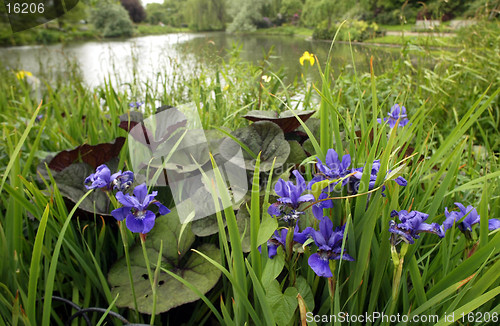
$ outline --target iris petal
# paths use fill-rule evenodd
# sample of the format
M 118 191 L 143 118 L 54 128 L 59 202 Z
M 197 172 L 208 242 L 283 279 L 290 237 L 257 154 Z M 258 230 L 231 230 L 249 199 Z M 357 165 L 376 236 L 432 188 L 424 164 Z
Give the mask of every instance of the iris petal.
M 126 225 L 129 230 L 134 233 L 143 233 L 144 228 L 144 224 L 142 219 L 140 219 L 136 218 L 133 214 L 129 214 L 126 218 Z
M 167 207 L 163 205 L 159 202 L 158 201 L 154 201 L 153 204 L 155 204 L 159 209 L 160 216 L 161 215 L 165 215 L 169 213 L 170 213 L 170 211 Z
M 328 278 L 333 277 L 333 275 L 330 269 L 329 265 L 329 261 L 330 260 L 321 258 L 319 254 L 315 253 L 316 254 L 311 255 L 308 260 L 308 263 L 312 270 L 319 276 Z
M 315 199 L 313 195 L 311 194 L 307 194 L 299 197 L 297 202 L 305 202 L 314 201 Z
M 490 231 L 492 231 L 500 228 L 500 220 L 498 219 L 490 219 L 488 222 L 488 227 Z
M 127 217 L 127 215 L 131 213 L 131 211 L 130 207 L 122 207 L 117 209 L 116 209 L 111 212 L 112 215 L 116 220 L 121 221 Z
M 147 187 L 145 183 L 135 187 L 133 192 L 138 201 L 142 204 L 144 201 L 148 192 L 147 189 Z
M 142 232 L 140 232 L 144 234 L 149 232 L 150 231 L 151 231 L 155 224 L 156 215 L 152 212 L 150 211 L 146 211 L 145 216 L 142 221 L 144 226 Z
M 124 195 L 121 191 L 119 192 L 117 192 L 115 196 L 118 201 L 123 205 L 130 208 L 134 207 L 137 208 L 140 204 L 138 200 L 134 197 L 127 194 Z
M 274 244 L 268 242 L 268 256 L 269 258 L 273 258 L 277 253 L 277 250 L 278 246 Z

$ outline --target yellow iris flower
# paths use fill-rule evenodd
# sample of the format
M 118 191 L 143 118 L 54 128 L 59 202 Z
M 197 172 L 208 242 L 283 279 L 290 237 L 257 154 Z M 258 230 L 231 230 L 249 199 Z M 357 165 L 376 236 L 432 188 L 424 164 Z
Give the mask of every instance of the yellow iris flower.
M 304 65 L 304 61 L 309 61 L 310 65 L 313 66 L 315 61 L 314 54 L 310 53 L 307 51 L 305 51 L 302 56 L 301 56 L 299 60 L 301 65 Z
M 25 78 L 27 76 L 32 76 L 32 73 L 28 71 L 20 70 L 22 71 L 18 71 L 16 74 L 17 79 L 21 80 Z

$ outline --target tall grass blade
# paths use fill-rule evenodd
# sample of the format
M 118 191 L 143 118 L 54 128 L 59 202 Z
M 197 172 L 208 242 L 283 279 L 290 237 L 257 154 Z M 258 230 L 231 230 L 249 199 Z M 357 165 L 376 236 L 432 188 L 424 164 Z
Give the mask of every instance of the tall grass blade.
M 40 272 L 40 260 L 43 244 L 43 240 L 45 235 L 45 231 L 50 210 L 50 206 L 47 205 L 40 221 L 37 233 L 34 244 L 33 249 L 30 267 L 29 278 L 28 290 L 27 315 L 31 323 L 34 325 L 36 324 L 36 302 L 38 293 L 37 288 L 38 280 Z
M 50 326 L 50 319 L 52 303 L 52 293 L 53 293 L 56 270 L 61 249 L 65 234 L 71 221 L 72 216 L 76 211 L 78 207 L 83 201 L 93 190 L 89 190 L 75 205 L 71 211 L 68 215 L 64 224 L 61 229 L 55 246 L 53 252 L 49 270 L 46 279 L 45 288 L 45 292 L 43 305 L 42 326 Z

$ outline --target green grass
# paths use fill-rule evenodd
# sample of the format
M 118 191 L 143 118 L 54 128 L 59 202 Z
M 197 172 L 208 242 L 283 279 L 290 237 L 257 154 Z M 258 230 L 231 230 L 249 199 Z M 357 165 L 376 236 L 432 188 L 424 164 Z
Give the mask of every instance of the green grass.
M 394 25 L 388 25 L 380 24 L 379 27 L 380 30 L 385 31 L 411 31 L 413 30 L 415 25 L 413 24 Z
M 368 193 L 368 174 L 363 177 L 359 195 L 353 196 L 344 188 L 334 199 L 334 208 L 325 212 L 336 226 L 346 224 L 347 239 L 341 245 L 357 260 L 336 262 L 333 279 L 318 278 L 308 265 L 308 259 L 316 250 L 314 246 L 299 252 L 287 247 L 272 260 L 267 257 L 266 241 L 278 222 L 267 214 L 268 204 L 276 202 L 273 181 L 290 176 L 272 168 L 273 174 L 260 171 L 262 154 L 256 153 L 248 204 L 251 253 L 244 255 L 238 220 L 220 173 L 216 168 L 213 180 L 204 181 L 222 195 L 220 204 L 214 197 L 214 205 L 225 204 L 228 208 L 216 214 L 220 234 L 195 241 L 219 245 L 220 262 L 196 251 L 223 273 L 221 281 L 199 301 L 188 305 L 188 318 L 182 307 L 159 315 L 155 323 L 199 325 L 204 323 L 269 325 L 288 317 L 295 325 L 300 319 L 299 305 L 318 314 L 390 312 L 405 314 L 449 314 L 498 312 L 500 253 L 500 232 L 490 233 L 485 226 L 486 219 L 500 216 L 499 152 L 500 144 L 499 121 L 500 61 L 491 59 L 497 57 L 498 32 L 491 26 L 479 26 L 460 39 L 460 52 L 422 52 L 422 57 L 433 56 L 433 69 L 418 64 L 420 57 L 409 57 L 409 46 L 402 47 L 400 56 L 391 69 L 380 75 L 335 74 L 326 67 L 316 66 L 322 78 L 313 82 L 299 78 L 287 86 L 279 80 L 286 76 L 264 58 L 260 66 L 241 61 L 236 50 L 214 70 L 202 68 L 190 79 L 174 65 L 171 80 L 162 75 L 158 83 L 132 83 L 125 88 L 107 82 L 93 90 L 83 85 L 77 71 L 71 71 L 52 82 L 38 75 L 45 87 L 42 91 L 42 104 L 36 102 L 29 83 L 16 78 L 13 72 L 0 67 L 0 108 L 2 141 L 0 151 L 0 324 L 35 325 L 39 324 L 62 325 L 74 311 L 50 297 L 54 293 L 84 307 L 98 307 L 122 314 L 132 322 L 147 322 L 151 317 L 118 306 L 105 277 L 113 263 L 125 254 L 114 218 L 87 215 L 66 203 L 54 178 L 41 181 L 36 168 L 47 155 L 88 143 L 94 146 L 128 134 L 117 126 L 120 115 L 129 112 L 128 102 L 145 99 L 144 116 L 153 115 L 155 100 L 178 106 L 188 103 L 195 108 L 205 129 L 233 130 L 250 123 L 242 118 L 246 111 L 261 109 L 284 111 L 291 107 L 290 95 L 303 94 L 305 109 L 316 109 L 322 120 L 316 130 L 305 128 L 311 139 L 313 155 L 301 163 L 308 181 L 314 172 L 316 155 L 324 161 L 325 150 L 333 147 L 341 154 L 351 154 L 352 166 L 360 167 L 380 158 L 380 171 L 394 170 L 389 179 L 402 175 L 409 181 L 406 187 L 396 186 L 381 173 L 375 182 L 376 187 Z M 471 242 L 457 231 L 441 239 L 432 234 L 424 234 L 409 248 L 400 271 L 400 281 L 393 282 L 394 266 L 391 257 L 388 226 L 392 210 L 410 209 L 429 213 L 429 222 L 443 222 L 445 207 L 451 208 L 456 201 L 475 206 L 481 215 L 482 226 L 474 229 Z M 406 106 L 411 125 L 393 130 L 377 123 L 395 102 Z M 120 154 L 120 169 L 130 169 L 130 157 L 126 146 Z M 318 228 L 308 212 L 301 223 Z M 88 314 L 92 324 L 102 323 L 101 314 Z M 138 246 L 138 237 L 124 237 L 127 245 Z M 261 82 L 263 74 L 273 74 L 273 81 L 266 85 Z M 413 147 L 414 155 L 404 160 L 404 150 Z M 165 267 L 156 265 L 156 273 L 165 274 Z M 381 185 L 386 185 L 385 197 L 381 197 Z M 304 302 L 297 301 L 297 293 L 301 294 Z M 36 117 L 40 112 L 45 116 L 39 121 Z
M 56 26 L 51 26 L 50 28 L 36 27 L 28 30 L 15 33 L 12 33 L 11 28 L 4 24 L 0 24 L 0 46 L 14 46 L 34 44 L 46 44 L 63 43 L 81 40 L 100 39 L 99 35 L 94 31 L 90 29 L 85 30 L 81 29 L 83 25 L 79 25 L 65 30 L 58 30 Z
M 0 46 L 14 46 L 36 44 L 43 44 L 66 43 L 75 41 L 90 40 L 99 40 L 103 37 L 90 24 L 84 25 L 66 26 L 63 30 L 59 30 L 56 24 L 49 24 L 49 29 L 41 26 L 32 28 L 28 30 L 15 33 L 12 33 L 10 27 L 4 24 L 0 24 Z M 135 36 L 155 35 L 182 32 L 188 32 L 189 28 L 176 28 L 168 26 L 164 26 L 144 24 L 136 24 Z
M 443 37 L 422 35 L 422 36 L 406 36 L 386 35 L 388 36 L 379 37 L 371 39 L 365 41 L 366 43 L 383 44 L 390 44 L 401 45 L 410 44 L 419 46 L 430 47 L 461 47 L 456 42 L 456 37 Z
M 138 36 L 149 35 L 156 35 L 173 33 L 184 32 L 189 32 L 189 28 L 177 28 L 169 26 L 152 25 L 148 24 L 137 24 L 136 27 L 136 32 Z
M 293 26 L 288 25 L 286 26 L 281 26 L 277 27 L 265 28 L 258 29 L 255 33 L 259 34 L 270 35 L 284 35 L 293 36 L 308 37 L 312 37 L 313 31 L 313 29 L 303 27 Z

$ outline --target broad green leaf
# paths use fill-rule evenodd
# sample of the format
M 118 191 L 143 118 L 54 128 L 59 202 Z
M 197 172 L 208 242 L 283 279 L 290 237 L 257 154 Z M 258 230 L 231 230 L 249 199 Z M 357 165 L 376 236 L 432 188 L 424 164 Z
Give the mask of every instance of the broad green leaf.
M 315 139 L 319 139 L 320 135 L 320 119 L 316 118 L 311 118 L 306 121 L 302 121 L 304 122 L 306 126 L 315 138 Z M 301 124 L 301 126 L 297 128 L 297 131 L 305 133 L 307 133 L 304 127 Z
M 217 218 L 215 214 L 214 214 L 207 217 L 193 221 L 191 224 L 191 229 L 192 231 L 196 236 L 203 237 L 209 236 L 215 234 L 219 232 Z
M 250 111 L 243 117 L 251 121 L 257 122 L 260 121 L 268 121 L 272 122 L 276 124 L 286 133 L 291 132 L 296 129 L 300 126 L 300 122 L 295 118 L 294 114 L 290 111 L 285 111 L 278 115 L 278 113 L 274 111 L 260 110 L 253 110 L 255 111 Z M 308 120 L 316 111 L 308 110 L 310 111 L 297 111 L 296 114 L 304 121 Z
M 249 148 L 253 153 L 257 153 L 261 152 L 261 162 L 260 171 L 265 172 L 270 171 L 274 158 L 276 158 L 275 168 L 283 165 L 287 159 L 290 153 L 290 146 L 284 137 L 283 131 L 274 123 L 265 121 L 261 121 L 246 127 L 235 130 L 232 134 L 237 139 Z M 227 138 L 221 144 L 219 149 L 222 156 L 228 160 L 234 157 L 241 147 L 233 139 Z M 249 155 L 246 151 L 243 151 L 244 162 L 247 170 L 254 170 L 254 158 Z
M 163 255 L 162 262 L 162 267 L 174 273 L 193 285 L 203 294 L 207 293 L 217 282 L 220 276 L 220 271 L 209 262 L 199 255 L 192 254 L 186 262 L 180 266 L 174 266 L 166 262 L 168 261 Z M 157 313 L 164 312 L 181 305 L 198 300 L 200 297 L 183 284 L 166 273 L 162 272 L 158 276 L 157 303 Z M 131 252 L 131 266 L 134 285 L 137 298 L 138 308 L 141 313 L 146 313 L 151 314 L 153 298 L 150 281 L 148 277 L 143 255 L 140 247 L 136 246 Z M 123 307 L 134 308 L 133 298 L 128 277 L 126 271 L 127 267 L 124 259 L 122 259 L 113 266 L 108 275 L 108 279 L 112 287 L 112 296 L 120 295 L 115 303 L 117 307 Z M 198 250 L 213 259 L 219 261 L 220 257 L 219 249 L 211 244 L 203 244 Z M 149 261 L 154 261 L 159 252 L 150 248 L 148 252 Z
M 271 217 L 266 213 L 263 217 L 261 223 L 258 234 L 257 241 L 257 246 L 259 246 L 266 242 L 272 235 L 277 228 L 278 227 L 278 223 L 276 219 Z
M 190 253 L 188 258 L 183 257 L 187 255 L 195 237 L 189 226 L 185 228 L 180 241 L 179 236 L 182 226 L 174 208 L 169 214 L 157 218 L 155 226 L 147 236 L 146 242 L 148 257 L 151 264 L 157 261 L 161 243 L 163 243 L 162 254 L 162 267 L 178 275 L 198 289 L 203 294 L 207 293 L 217 282 L 220 276 L 220 271 L 212 264 L 201 256 Z M 200 297 L 176 279 L 161 271 L 158 280 L 159 287 L 157 291 L 158 296 L 157 303 L 157 312 L 164 312 L 174 307 L 196 300 Z M 152 291 L 141 246 L 135 246 L 130 252 L 131 267 L 139 311 L 143 313 L 152 313 Z M 108 280 L 112 287 L 112 296 L 120 294 L 116 303 L 116 307 L 123 307 L 134 308 L 133 298 L 127 273 L 127 267 L 125 259 L 120 259 L 111 269 L 108 275 Z M 220 262 L 220 252 L 213 244 L 203 244 L 198 250 L 216 261 Z
M 278 250 L 278 254 L 271 259 L 268 260 L 264 268 L 261 281 L 264 288 L 267 288 L 279 275 L 283 269 L 284 267 L 284 259 L 283 255 L 279 254 Z
M 274 318 L 278 326 L 284 326 L 289 325 L 293 317 L 298 305 L 297 296 L 298 292 L 296 288 L 292 287 L 287 288 L 283 294 L 281 290 L 279 282 L 277 280 L 273 280 L 266 288 L 266 296 L 274 315 Z
M 179 220 L 176 209 L 173 209 L 169 214 L 157 218 L 156 223 L 152 231 L 148 233 L 146 245 L 148 249 L 153 249 L 159 252 L 159 247 L 162 240 L 163 240 L 163 250 L 162 248 L 163 255 L 170 263 L 176 265 L 189 250 L 195 239 L 195 237 L 189 227 L 186 227 L 179 241 L 179 237 L 182 226 Z M 155 259 L 151 261 L 157 261 Z
M 307 158 L 307 156 L 304 150 L 297 140 L 292 140 L 287 142 L 290 146 L 290 153 L 285 163 L 287 167 L 290 164 L 300 164 L 303 160 Z
M 306 304 L 308 311 L 313 311 L 315 307 L 314 298 L 311 288 L 304 277 L 303 276 L 299 276 L 296 281 L 296 287 L 298 291 L 304 300 Z

